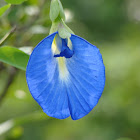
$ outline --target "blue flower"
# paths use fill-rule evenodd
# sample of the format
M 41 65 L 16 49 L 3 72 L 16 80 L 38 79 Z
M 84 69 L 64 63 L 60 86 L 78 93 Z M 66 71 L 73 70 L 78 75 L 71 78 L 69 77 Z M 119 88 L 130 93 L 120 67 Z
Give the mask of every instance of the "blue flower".
M 82 38 L 72 34 L 70 39 L 64 39 L 60 38 L 57 32 L 55 32 L 44 39 L 36 46 L 31 55 L 28 64 L 26 73 L 26 77 L 29 89 L 33 97 L 39 104 L 47 115 L 53 117 L 60 119 L 64 119 L 70 116 L 74 120 L 80 119 L 89 113 L 96 105 L 102 94 L 104 88 L 105 82 L 105 69 L 101 55 L 99 49 Z

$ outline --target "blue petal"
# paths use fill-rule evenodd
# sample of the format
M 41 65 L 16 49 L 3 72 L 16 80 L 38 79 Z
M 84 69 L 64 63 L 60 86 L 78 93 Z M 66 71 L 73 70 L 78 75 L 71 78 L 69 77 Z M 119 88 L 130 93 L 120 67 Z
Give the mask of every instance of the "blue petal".
M 69 99 L 70 111 L 72 119 L 75 120 L 79 119 L 83 117 L 89 113 L 98 102 L 99 98 L 100 98 L 104 88 L 105 82 L 105 69 L 101 55 L 98 48 L 85 40 L 75 35 L 72 35 L 71 38 L 74 54 L 71 59 L 67 59 L 66 63 L 67 67 L 68 70 L 70 74 L 69 78 L 70 82 L 67 86 L 67 91 Z
M 31 55 L 27 68 L 26 75 L 28 86 L 31 93 L 34 98 L 40 105 L 46 114 L 52 117 L 63 119 L 68 118 L 71 114 L 72 120 L 76 120 L 81 118 L 88 114 L 98 102 L 99 98 L 100 98 L 104 88 L 105 82 L 105 69 L 101 55 L 98 48 L 89 43 L 85 40 L 75 35 L 72 35 L 71 38 L 72 43 L 73 53 L 72 57 L 68 58 L 58 56 L 61 58 L 54 57 L 51 47 L 52 47 L 52 43 L 56 34 L 56 32 L 46 38 L 38 44 Z
M 46 38 L 38 44 L 31 54 L 30 59 L 28 63 L 26 73 L 26 77 L 29 89 L 33 97 L 40 105 L 45 113 L 50 116 L 53 117 L 61 119 L 64 119 L 70 116 L 69 108 L 68 103 L 68 99 L 67 94 L 65 90 L 64 84 L 60 81 L 58 75 L 59 77 L 58 65 L 56 60 L 53 56 L 51 48 L 52 43 L 56 34 L 57 33 L 54 33 Z

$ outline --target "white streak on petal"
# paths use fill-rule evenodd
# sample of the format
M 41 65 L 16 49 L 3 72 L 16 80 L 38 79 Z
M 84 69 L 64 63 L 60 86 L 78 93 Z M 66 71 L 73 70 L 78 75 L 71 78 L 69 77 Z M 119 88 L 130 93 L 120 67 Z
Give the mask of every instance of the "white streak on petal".
M 67 58 L 61 57 L 57 58 L 58 60 L 59 72 L 59 76 L 62 81 L 64 80 L 65 82 L 66 80 L 67 82 L 69 73 L 66 66 L 66 61 L 65 63 L 66 59 Z

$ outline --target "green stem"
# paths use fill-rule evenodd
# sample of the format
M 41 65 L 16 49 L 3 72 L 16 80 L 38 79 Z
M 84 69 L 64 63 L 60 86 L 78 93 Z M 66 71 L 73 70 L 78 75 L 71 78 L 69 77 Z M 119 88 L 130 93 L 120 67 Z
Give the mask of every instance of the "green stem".
M 0 46 L 2 46 L 11 36 L 15 31 L 16 30 L 16 26 L 14 26 L 9 32 L 5 34 L 5 35 L 0 41 Z

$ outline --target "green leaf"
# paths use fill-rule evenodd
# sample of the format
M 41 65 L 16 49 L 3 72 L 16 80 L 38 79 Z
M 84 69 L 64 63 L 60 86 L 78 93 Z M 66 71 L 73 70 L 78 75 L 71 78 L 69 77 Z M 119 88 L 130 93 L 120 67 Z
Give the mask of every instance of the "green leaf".
M 51 1 L 50 10 L 50 18 L 52 22 L 58 17 L 60 10 L 59 4 L 58 0 L 53 0 Z
M 5 0 L 6 2 L 12 4 L 17 5 L 23 3 L 24 1 L 28 1 L 26 0 Z
M 26 67 L 29 59 L 29 55 L 18 49 L 13 47 L 7 46 L 3 46 L 5 47 L 1 47 L 0 50 L 0 61 L 4 62 L 5 63 L 9 64 L 17 68 L 24 70 L 26 70 Z
M 8 4 L 0 8 L 0 16 L 2 16 L 7 9 L 10 8 L 11 4 Z

